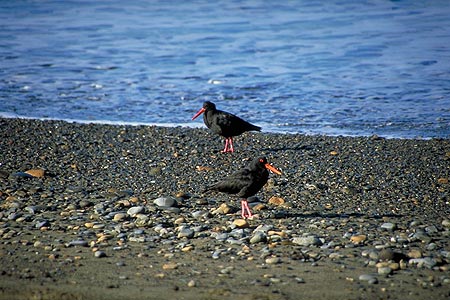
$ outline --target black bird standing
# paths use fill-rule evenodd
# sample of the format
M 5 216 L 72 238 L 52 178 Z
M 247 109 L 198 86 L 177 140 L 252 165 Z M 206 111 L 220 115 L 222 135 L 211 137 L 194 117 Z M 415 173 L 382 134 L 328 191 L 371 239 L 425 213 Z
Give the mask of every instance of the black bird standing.
M 215 104 L 211 102 L 207 101 L 203 103 L 203 107 L 192 117 L 192 121 L 193 120 L 203 113 L 204 113 L 203 117 L 205 125 L 211 130 L 215 133 L 224 137 L 225 137 L 225 146 L 222 152 L 234 152 L 233 141 L 233 137 L 241 134 L 247 131 L 260 131 L 261 127 L 256 126 L 230 113 L 219 110 L 217 110 Z
M 281 172 L 269 164 L 264 156 L 251 161 L 249 165 L 221 181 L 207 188 L 205 191 L 217 191 L 232 194 L 237 194 L 241 199 L 241 214 L 243 218 L 250 218 L 253 216 L 247 202 L 247 198 L 254 195 L 265 185 L 269 177 L 268 169 L 275 173 L 281 175 Z

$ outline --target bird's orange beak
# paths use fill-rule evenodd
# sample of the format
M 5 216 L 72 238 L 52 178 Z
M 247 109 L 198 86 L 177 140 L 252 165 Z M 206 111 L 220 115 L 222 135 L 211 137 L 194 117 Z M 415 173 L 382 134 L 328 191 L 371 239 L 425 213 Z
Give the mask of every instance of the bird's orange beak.
M 192 120 L 196 119 L 198 116 L 205 112 L 206 109 L 205 108 L 201 108 L 192 118 Z
M 280 172 L 282 171 L 280 171 L 274 167 L 267 163 L 265 165 L 266 169 L 267 169 L 279 175 L 283 174 Z

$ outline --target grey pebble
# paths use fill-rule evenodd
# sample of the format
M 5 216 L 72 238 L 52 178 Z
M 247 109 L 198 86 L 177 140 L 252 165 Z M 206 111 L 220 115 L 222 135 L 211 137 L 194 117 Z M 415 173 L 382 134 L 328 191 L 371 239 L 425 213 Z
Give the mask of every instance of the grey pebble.
M 44 207 L 43 206 L 35 205 L 33 206 L 28 206 L 24 208 L 24 212 L 25 211 L 31 214 L 35 214 L 40 212 L 44 210 Z
M 176 199 L 172 197 L 160 197 L 154 200 L 154 204 L 160 207 L 172 207 L 176 205 Z
M 437 233 L 438 231 L 437 227 L 433 225 L 429 226 L 428 225 L 425 229 L 425 231 L 429 234 Z
M 35 224 L 35 227 L 39 229 L 39 228 L 46 227 L 50 226 L 50 222 L 47 220 L 42 220 L 44 221 L 40 221 Z
M 295 244 L 297 244 L 303 246 L 320 246 L 322 245 L 322 241 L 316 236 L 314 235 L 310 235 L 308 236 L 296 237 L 291 241 Z
M 415 265 L 419 268 L 425 267 L 430 269 L 434 267 L 437 263 L 436 260 L 430 257 L 424 257 L 426 258 L 422 258 L 410 259 L 408 264 Z
M 265 242 L 267 239 L 267 237 L 265 233 L 261 231 L 256 231 L 252 237 L 251 236 L 250 243 L 253 244 L 259 243 L 261 242 Z
M 270 257 L 268 258 L 264 261 L 268 264 L 276 264 L 281 263 L 281 258 L 279 257 Z
M 208 216 L 209 212 L 208 211 L 198 210 L 199 211 L 194 211 L 192 214 L 193 217 L 197 219 Z
M 105 252 L 100 250 L 96 251 L 95 250 L 94 255 L 97 259 L 98 258 L 106 257 L 107 256 Z
M 65 245 L 67 246 L 70 247 L 76 246 L 87 247 L 89 246 L 89 245 L 87 241 L 83 240 L 74 240 Z
M 138 214 L 143 212 L 144 211 L 144 207 L 142 206 L 134 206 L 136 207 L 131 207 L 131 208 L 127 210 L 127 214 L 134 217 L 135 216 Z
M 303 278 L 297 277 L 295 279 L 297 283 L 305 283 L 305 280 Z
M 221 233 L 217 234 L 215 238 L 217 239 L 215 240 L 220 240 L 224 241 L 228 239 L 229 235 L 228 233 Z
M 378 281 L 377 277 L 371 274 L 363 274 L 359 276 L 359 280 L 362 281 L 366 281 L 371 284 L 375 284 L 379 282 Z
M 450 228 L 450 220 L 448 219 L 444 219 L 441 224 L 443 224 L 441 225 L 447 228 Z
M 383 223 L 380 227 L 381 229 L 389 231 L 394 231 L 396 228 L 396 224 L 388 222 L 387 223 Z
M 377 271 L 379 273 L 377 274 L 384 275 L 388 275 L 392 273 L 392 269 L 389 267 L 379 267 Z
M 22 214 L 20 213 L 16 213 L 14 212 L 8 215 L 8 220 L 15 220 L 19 218 Z
M 190 228 L 182 226 L 183 227 L 179 230 L 178 237 L 179 238 L 184 238 L 182 237 L 191 238 L 194 236 L 194 230 Z

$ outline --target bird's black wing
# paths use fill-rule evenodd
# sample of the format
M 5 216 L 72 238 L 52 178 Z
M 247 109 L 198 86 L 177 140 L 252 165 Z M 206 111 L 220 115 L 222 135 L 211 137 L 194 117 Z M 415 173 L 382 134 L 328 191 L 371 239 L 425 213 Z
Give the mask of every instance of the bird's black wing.
M 261 128 L 250 123 L 244 120 L 237 116 L 227 112 L 218 111 L 216 115 L 216 122 L 217 126 L 221 128 L 221 135 L 227 137 L 236 136 L 241 134 L 246 131 L 260 131 Z
M 238 194 L 242 190 L 246 188 L 251 185 L 252 179 L 252 174 L 249 169 L 245 168 L 235 173 L 234 173 L 223 180 L 207 188 L 206 190 L 213 190 L 230 194 Z

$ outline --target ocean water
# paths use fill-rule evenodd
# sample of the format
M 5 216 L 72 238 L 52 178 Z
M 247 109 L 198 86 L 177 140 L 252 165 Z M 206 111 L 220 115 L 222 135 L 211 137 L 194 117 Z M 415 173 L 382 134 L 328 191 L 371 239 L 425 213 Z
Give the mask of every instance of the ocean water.
M 0 1 L 0 116 L 73 120 L 91 122 L 202 126 L 202 119 L 190 120 L 205 100 L 215 102 L 218 108 L 234 113 L 260 126 L 267 132 L 363 136 L 375 134 L 386 137 L 407 138 L 450 138 L 450 1 L 219 1 L 120 1 L 114 0 L 92 1 L 16 1 Z

